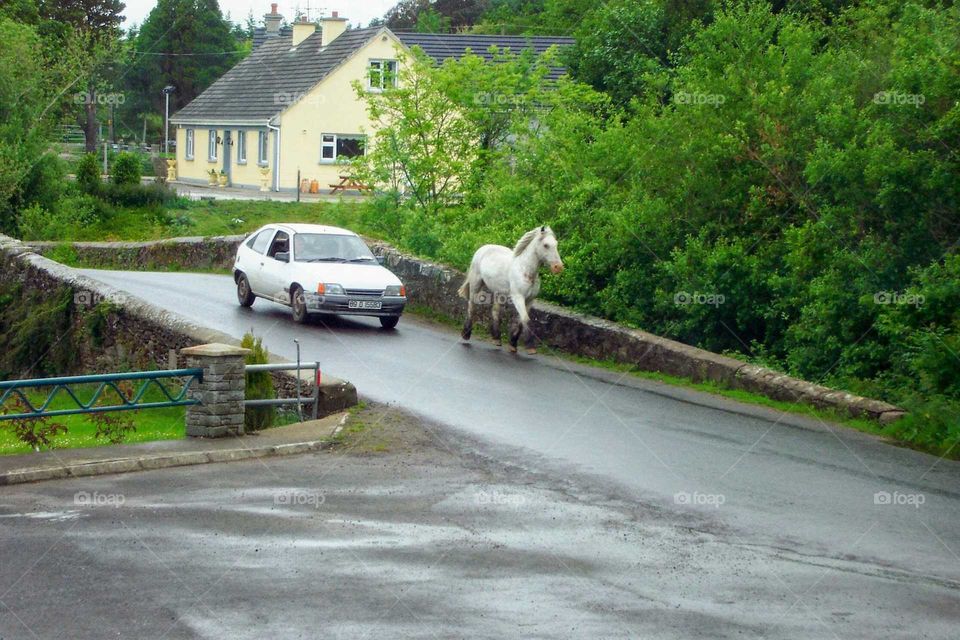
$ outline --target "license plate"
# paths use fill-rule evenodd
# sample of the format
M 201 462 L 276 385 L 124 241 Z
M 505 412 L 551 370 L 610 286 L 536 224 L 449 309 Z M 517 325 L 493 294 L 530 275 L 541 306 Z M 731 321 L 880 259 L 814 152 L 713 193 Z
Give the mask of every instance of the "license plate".
M 348 300 L 348 309 L 378 310 L 382 308 L 382 301 L 377 301 L 353 300 Z

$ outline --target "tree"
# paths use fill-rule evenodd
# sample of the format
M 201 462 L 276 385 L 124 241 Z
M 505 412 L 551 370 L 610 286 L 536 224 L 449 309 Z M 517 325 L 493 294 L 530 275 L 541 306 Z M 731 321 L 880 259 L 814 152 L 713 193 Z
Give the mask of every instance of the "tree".
M 130 86 L 143 100 L 139 106 L 144 111 L 163 112 L 164 103 L 162 89 L 171 84 L 177 89 L 170 97 L 171 113 L 186 105 L 239 61 L 240 55 L 237 40 L 231 32 L 231 26 L 222 16 L 216 0 L 159 0 L 141 27 L 136 39 L 130 74 Z
M 41 16 L 51 22 L 66 25 L 79 34 L 86 44 L 89 56 L 101 59 L 108 57 L 120 34 L 119 27 L 123 18 L 121 13 L 126 6 L 119 0 L 41 0 L 39 7 Z M 87 91 L 82 102 L 84 106 L 83 125 L 87 152 L 96 151 L 98 130 L 97 113 L 97 84 L 95 76 L 91 76 L 86 86 Z
M 85 74 L 85 51 L 69 34 L 58 52 L 48 48 L 35 27 L 0 16 L 0 100 L 0 231 L 14 234 L 16 212 L 34 203 L 50 209 L 55 203 L 62 187 L 62 178 L 55 155 L 50 152 L 50 140 L 53 136 L 61 106 L 76 89 L 77 80 Z

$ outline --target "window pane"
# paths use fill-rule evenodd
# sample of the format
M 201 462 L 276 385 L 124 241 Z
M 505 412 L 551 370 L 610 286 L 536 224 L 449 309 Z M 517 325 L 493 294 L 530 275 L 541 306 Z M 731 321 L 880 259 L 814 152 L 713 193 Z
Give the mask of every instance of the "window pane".
M 337 158 L 349 158 L 361 156 L 363 155 L 363 138 L 351 138 L 339 137 L 337 140 Z
M 258 253 L 264 253 L 270 240 L 274 234 L 274 230 L 265 230 L 258 234 L 251 248 Z

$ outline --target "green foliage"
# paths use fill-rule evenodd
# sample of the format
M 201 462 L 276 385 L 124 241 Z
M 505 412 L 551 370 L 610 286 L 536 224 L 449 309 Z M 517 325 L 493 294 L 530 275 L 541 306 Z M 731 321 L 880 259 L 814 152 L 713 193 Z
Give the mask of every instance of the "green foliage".
M 11 419 L 2 423 L 5 429 L 9 430 L 19 442 L 29 447 L 34 451 L 38 451 L 43 447 L 51 447 L 54 443 L 54 438 L 67 432 L 67 426 L 61 423 L 51 423 L 48 417 L 40 417 L 38 418 L 21 418 Z M 23 413 L 30 410 L 20 398 L 16 398 L 13 402 L 9 402 L 0 409 L 4 414 L 15 413 Z
M 117 154 L 112 166 L 111 180 L 114 185 L 139 185 L 142 177 L 142 167 L 140 159 L 135 155 L 125 152 Z
M 276 397 L 270 372 L 254 372 L 246 374 L 246 383 L 245 398 L 249 400 L 254 399 L 271 399 Z M 276 417 L 276 407 L 250 407 L 245 410 L 245 431 L 253 432 L 274 426 Z M 269 352 L 262 346 L 262 338 L 258 338 L 250 333 L 246 333 L 241 342 L 241 346 L 252 351 L 246 357 L 246 364 L 264 364 L 269 363 Z
M 929 447 L 956 441 L 960 410 L 960 273 L 955 246 L 960 233 L 960 106 L 959 8 L 951 5 L 877 0 L 867 3 L 802 3 L 795 8 L 750 1 L 729 3 L 609 2 L 586 8 L 579 23 L 577 48 L 565 60 L 576 77 L 605 92 L 599 96 L 570 81 L 546 89 L 524 108 L 473 110 L 460 96 L 498 82 L 510 97 L 531 91 L 505 73 L 473 60 L 417 70 L 427 74 L 425 98 L 456 104 L 475 142 L 447 197 L 434 206 L 389 195 L 369 208 L 370 224 L 406 248 L 465 268 L 475 247 L 490 242 L 510 245 L 533 224 L 552 224 L 568 269 L 560 277 L 544 277 L 543 294 L 550 299 L 685 342 L 760 362 L 807 379 L 885 398 L 912 408 L 918 417 L 896 428 L 894 435 Z M 518 13 L 527 8 L 545 22 L 576 2 L 505 2 L 491 4 Z M 425 175 L 411 163 L 412 183 Z M 489 148 L 480 143 L 485 131 L 493 132 Z
M 82 155 L 75 168 L 76 181 L 83 190 L 88 193 L 96 193 L 102 184 L 101 170 L 101 166 L 100 162 L 95 154 L 90 153 Z

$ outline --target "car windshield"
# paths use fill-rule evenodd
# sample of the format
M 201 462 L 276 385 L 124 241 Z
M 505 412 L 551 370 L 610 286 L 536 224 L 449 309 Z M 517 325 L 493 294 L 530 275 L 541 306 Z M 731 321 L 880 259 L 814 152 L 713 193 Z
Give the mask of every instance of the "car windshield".
M 295 260 L 299 262 L 375 262 L 376 260 L 364 242 L 358 236 L 312 233 L 299 233 L 294 236 L 294 252 Z

